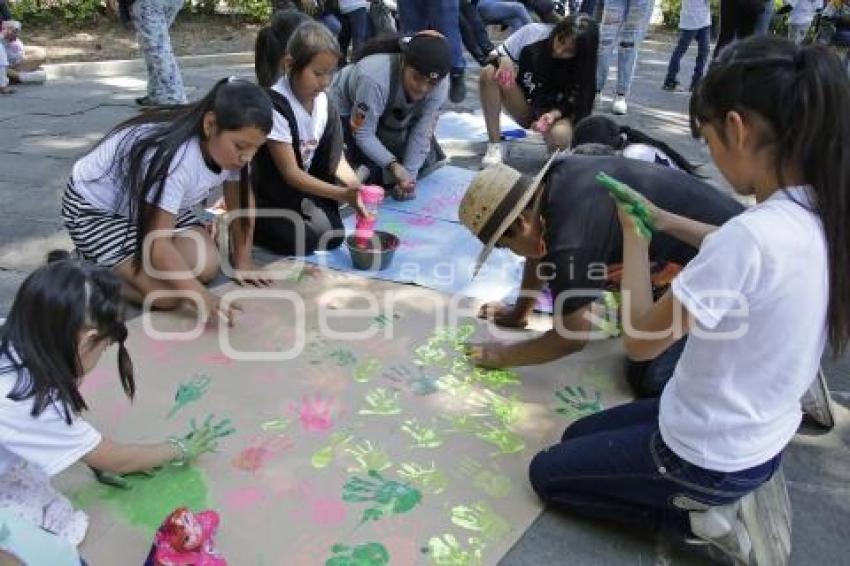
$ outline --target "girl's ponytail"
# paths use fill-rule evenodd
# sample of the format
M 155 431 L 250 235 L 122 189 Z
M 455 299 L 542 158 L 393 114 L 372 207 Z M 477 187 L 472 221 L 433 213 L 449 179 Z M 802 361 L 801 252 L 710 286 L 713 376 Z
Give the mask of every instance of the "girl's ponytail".
M 789 167 L 798 168 L 803 179 L 813 188 L 814 203 L 799 202 L 821 217 L 829 253 L 829 288 L 828 333 L 833 352 L 837 356 L 843 352 L 850 338 L 850 233 L 846 224 L 850 215 L 850 85 L 843 65 L 833 51 L 821 46 L 800 47 L 785 39 L 765 37 L 753 37 L 728 46 L 713 63 L 691 99 L 691 125 L 694 135 L 698 137 L 701 124 L 713 123 L 721 133 L 723 121 L 730 111 L 757 115 L 770 126 L 761 142 L 772 151 L 778 179 L 783 186 L 783 171 Z

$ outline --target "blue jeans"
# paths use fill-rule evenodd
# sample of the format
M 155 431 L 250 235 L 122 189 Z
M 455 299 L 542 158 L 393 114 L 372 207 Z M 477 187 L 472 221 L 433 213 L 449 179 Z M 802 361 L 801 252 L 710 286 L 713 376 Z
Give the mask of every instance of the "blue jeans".
M 660 397 L 664 387 L 672 376 L 686 344 L 687 337 L 683 337 L 672 345 L 653 360 L 636 362 L 629 360 L 627 364 L 626 378 L 637 398 Z
M 686 52 L 691 42 L 696 39 L 698 46 L 698 50 L 691 85 L 694 85 L 702 78 L 706 63 L 710 54 L 710 35 L 711 27 L 709 26 L 703 28 L 694 30 L 680 30 L 678 42 L 671 56 L 665 81 L 665 84 L 672 84 L 676 82 L 680 67 L 680 62 L 682 57 Z
M 319 20 L 336 36 L 338 36 L 342 28 L 342 24 L 339 19 L 336 15 L 330 12 L 325 12 L 320 16 Z
M 368 12 L 366 8 L 359 8 L 340 16 L 343 24 L 341 33 L 339 35 L 340 47 L 345 54 L 350 43 L 355 54 L 370 36 L 370 22 Z
M 478 10 L 483 21 L 488 24 L 503 24 L 508 26 L 512 32 L 517 30 L 527 24 L 532 22 L 531 17 L 523 4 L 518 2 L 495 0 L 480 0 L 478 6 Z
M 610 64 L 609 59 L 616 45 L 618 50 L 616 94 L 624 96 L 628 94 L 636 65 L 639 45 L 645 34 L 651 15 L 651 0 L 605 0 L 599 34 L 599 47 L 597 69 L 597 91 L 602 92 L 606 81 Z
M 435 29 L 445 36 L 451 45 L 454 71 L 465 69 L 465 62 L 459 24 L 459 0 L 398 0 L 398 11 L 402 33 L 413 33 L 430 28 Z
M 658 425 L 659 400 L 644 400 L 630 403 L 591 415 L 575 422 L 566 429 L 561 442 L 537 454 L 530 463 L 529 476 L 532 487 L 545 503 L 589 517 L 644 525 L 659 530 L 669 530 L 687 537 L 691 535 L 687 507 L 695 502 L 709 506 L 724 505 L 737 500 L 770 479 L 780 462 L 781 454 L 763 464 L 738 472 L 718 472 L 690 464 L 673 453 L 662 440 Z

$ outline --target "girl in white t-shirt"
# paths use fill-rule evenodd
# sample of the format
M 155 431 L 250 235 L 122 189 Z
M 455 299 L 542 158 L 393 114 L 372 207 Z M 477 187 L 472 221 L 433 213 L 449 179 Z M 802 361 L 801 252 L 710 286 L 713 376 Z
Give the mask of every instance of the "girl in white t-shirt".
M 654 226 L 701 249 L 673 282 L 669 292 L 653 304 L 650 285 L 648 252 L 650 241 L 636 232 L 633 206 L 618 206 L 623 235 L 624 342 L 630 359 L 651 359 L 686 333 L 689 339 L 660 400 L 639 401 L 597 413 L 571 424 L 560 443 L 537 455 L 530 466 L 531 483 L 545 501 L 591 516 L 637 522 L 713 545 L 738 564 L 787 565 L 790 553 L 790 505 L 780 466 L 781 454 L 801 424 L 801 398 L 813 382 L 828 338 L 836 355 L 845 350 L 850 334 L 850 252 L 847 221 L 850 211 L 850 87 L 838 58 L 822 46 L 801 48 L 782 38 L 753 37 L 731 45 L 721 52 L 691 99 L 691 119 L 694 135 L 705 138 L 715 163 L 738 194 L 754 196 L 758 204 L 718 228 L 682 219 L 634 196 L 648 210 Z
M 248 165 L 272 127 L 271 103 L 261 88 L 244 80 L 226 79 L 219 81 L 205 97 L 193 105 L 144 113 L 115 127 L 96 146 L 75 163 L 63 201 L 62 218 L 73 242 L 83 258 L 117 273 L 125 282 L 124 292 L 130 300 L 158 308 L 175 308 L 185 300 L 197 308 L 202 319 L 217 317 L 232 322 L 232 306 L 204 288 L 219 272 L 218 250 L 194 211 L 218 187 L 224 184 L 224 196 L 231 210 L 254 208 L 248 175 Z M 240 283 L 245 273 L 254 272 L 251 256 L 252 238 L 252 213 L 230 223 L 233 268 Z M 263 285 L 268 282 L 261 278 L 247 281 Z M 147 300 L 155 291 L 160 296 Z
M 339 210 L 340 203 L 347 203 L 359 213 L 365 214 L 360 196 L 361 183 L 343 155 L 342 137 L 340 120 L 325 91 L 330 83 L 341 55 L 337 40 L 321 23 L 310 21 L 297 25 L 289 38 L 278 36 L 276 44 L 286 45 L 286 53 L 279 65 L 286 70 L 269 89 L 273 105 L 273 126 L 266 145 L 254 156 L 252 180 L 259 208 L 265 210 L 257 217 L 255 238 L 257 243 L 277 253 L 287 255 L 308 255 L 319 249 L 333 249 L 342 244 L 345 234 Z M 267 54 L 257 50 L 257 62 L 267 60 Z
M 654 138 L 638 130 L 617 124 L 613 119 L 600 115 L 593 115 L 585 118 L 576 125 L 573 137 L 573 149 L 574 153 L 595 154 L 614 154 L 618 153 L 627 158 L 648 162 L 681 170 L 696 176 L 697 167 L 663 141 Z M 610 153 L 600 147 L 601 151 L 592 148 L 588 151 L 582 151 L 582 147 L 588 144 L 600 145 L 611 149 Z
M 81 460 L 91 467 L 101 481 L 114 484 L 122 482 L 121 474 L 147 471 L 171 463 L 183 463 L 215 449 L 218 438 L 232 432 L 225 420 L 218 424 L 207 422 L 185 435 L 155 444 L 120 444 L 105 437 L 80 416 L 88 407 L 80 391 L 81 384 L 109 346 L 117 343 L 118 373 L 124 392 L 132 399 L 135 391 L 132 363 L 124 344 L 128 332 L 122 320 L 121 280 L 112 272 L 83 262 L 63 259 L 39 268 L 25 280 L 18 292 L 0 337 L 0 508 L 78 545 L 84 539 L 89 519 L 51 486 L 50 478 Z

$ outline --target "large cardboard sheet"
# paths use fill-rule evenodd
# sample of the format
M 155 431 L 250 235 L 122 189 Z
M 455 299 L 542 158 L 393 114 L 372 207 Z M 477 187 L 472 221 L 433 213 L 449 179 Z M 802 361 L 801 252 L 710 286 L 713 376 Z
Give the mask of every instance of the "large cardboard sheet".
M 190 313 L 158 313 L 131 321 L 128 344 L 136 367 L 138 394 L 132 406 L 121 394 L 112 349 L 82 386 L 91 411 L 85 416 L 107 436 L 126 442 L 151 442 L 187 432 L 191 419 L 230 418 L 236 434 L 222 439 L 218 453 L 204 455 L 193 467 L 167 467 L 152 478 L 132 478 L 133 490 L 123 491 L 97 484 L 85 466 L 78 465 L 60 476 L 56 484 L 90 515 L 91 527 L 81 550 L 92 564 L 140 564 L 149 549 L 155 527 L 175 506 L 216 509 L 222 517 L 217 546 L 233 565 L 357 564 L 496 564 L 540 513 L 542 507 L 527 483 L 527 465 L 535 453 L 559 439 L 564 426 L 576 418 L 629 399 L 620 375 L 622 357 L 618 341 L 601 341 L 564 360 L 518 371 L 486 372 L 470 367 L 461 353 L 463 341 L 485 339 L 490 331 L 472 317 L 475 306 L 432 290 L 401 286 L 287 261 L 273 266 L 281 282 L 266 291 L 228 286 L 219 291 L 241 297 L 244 311 L 234 328 L 201 328 L 191 337 L 194 319 Z M 174 334 L 168 339 L 156 339 L 150 331 Z M 528 333 L 514 333 L 501 339 L 519 339 Z M 366 554 L 372 562 L 353 561 Z

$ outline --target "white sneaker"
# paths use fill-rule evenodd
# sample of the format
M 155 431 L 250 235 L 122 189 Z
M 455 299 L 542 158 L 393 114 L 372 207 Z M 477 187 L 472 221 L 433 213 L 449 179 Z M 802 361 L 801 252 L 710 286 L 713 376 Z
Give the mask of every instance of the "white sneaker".
M 830 429 L 834 428 L 834 418 L 830 402 L 831 398 L 822 368 L 819 368 L 817 376 L 810 387 L 801 399 L 802 411 L 822 427 Z
M 501 143 L 488 143 L 487 149 L 482 161 L 482 168 L 492 167 L 503 163 L 502 148 Z
M 625 115 L 627 112 L 627 105 L 626 101 L 625 96 L 621 95 L 616 95 L 612 103 L 611 109 L 614 114 L 619 115 Z
M 736 564 L 748 564 L 752 548 L 752 544 L 745 526 L 739 517 L 741 502 L 737 501 L 731 504 L 712 507 L 704 511 L 693 511 L 689 513 L 690 524 L 692 532 L 703 542 L 711 545 Z
M 46 82 L 47 78 L 47 74 L 45 70 L 41 69 L 36 70 L 27 72 L 19 72 L 19 78 L 21 83 L 30 84 L 40 84 Z

